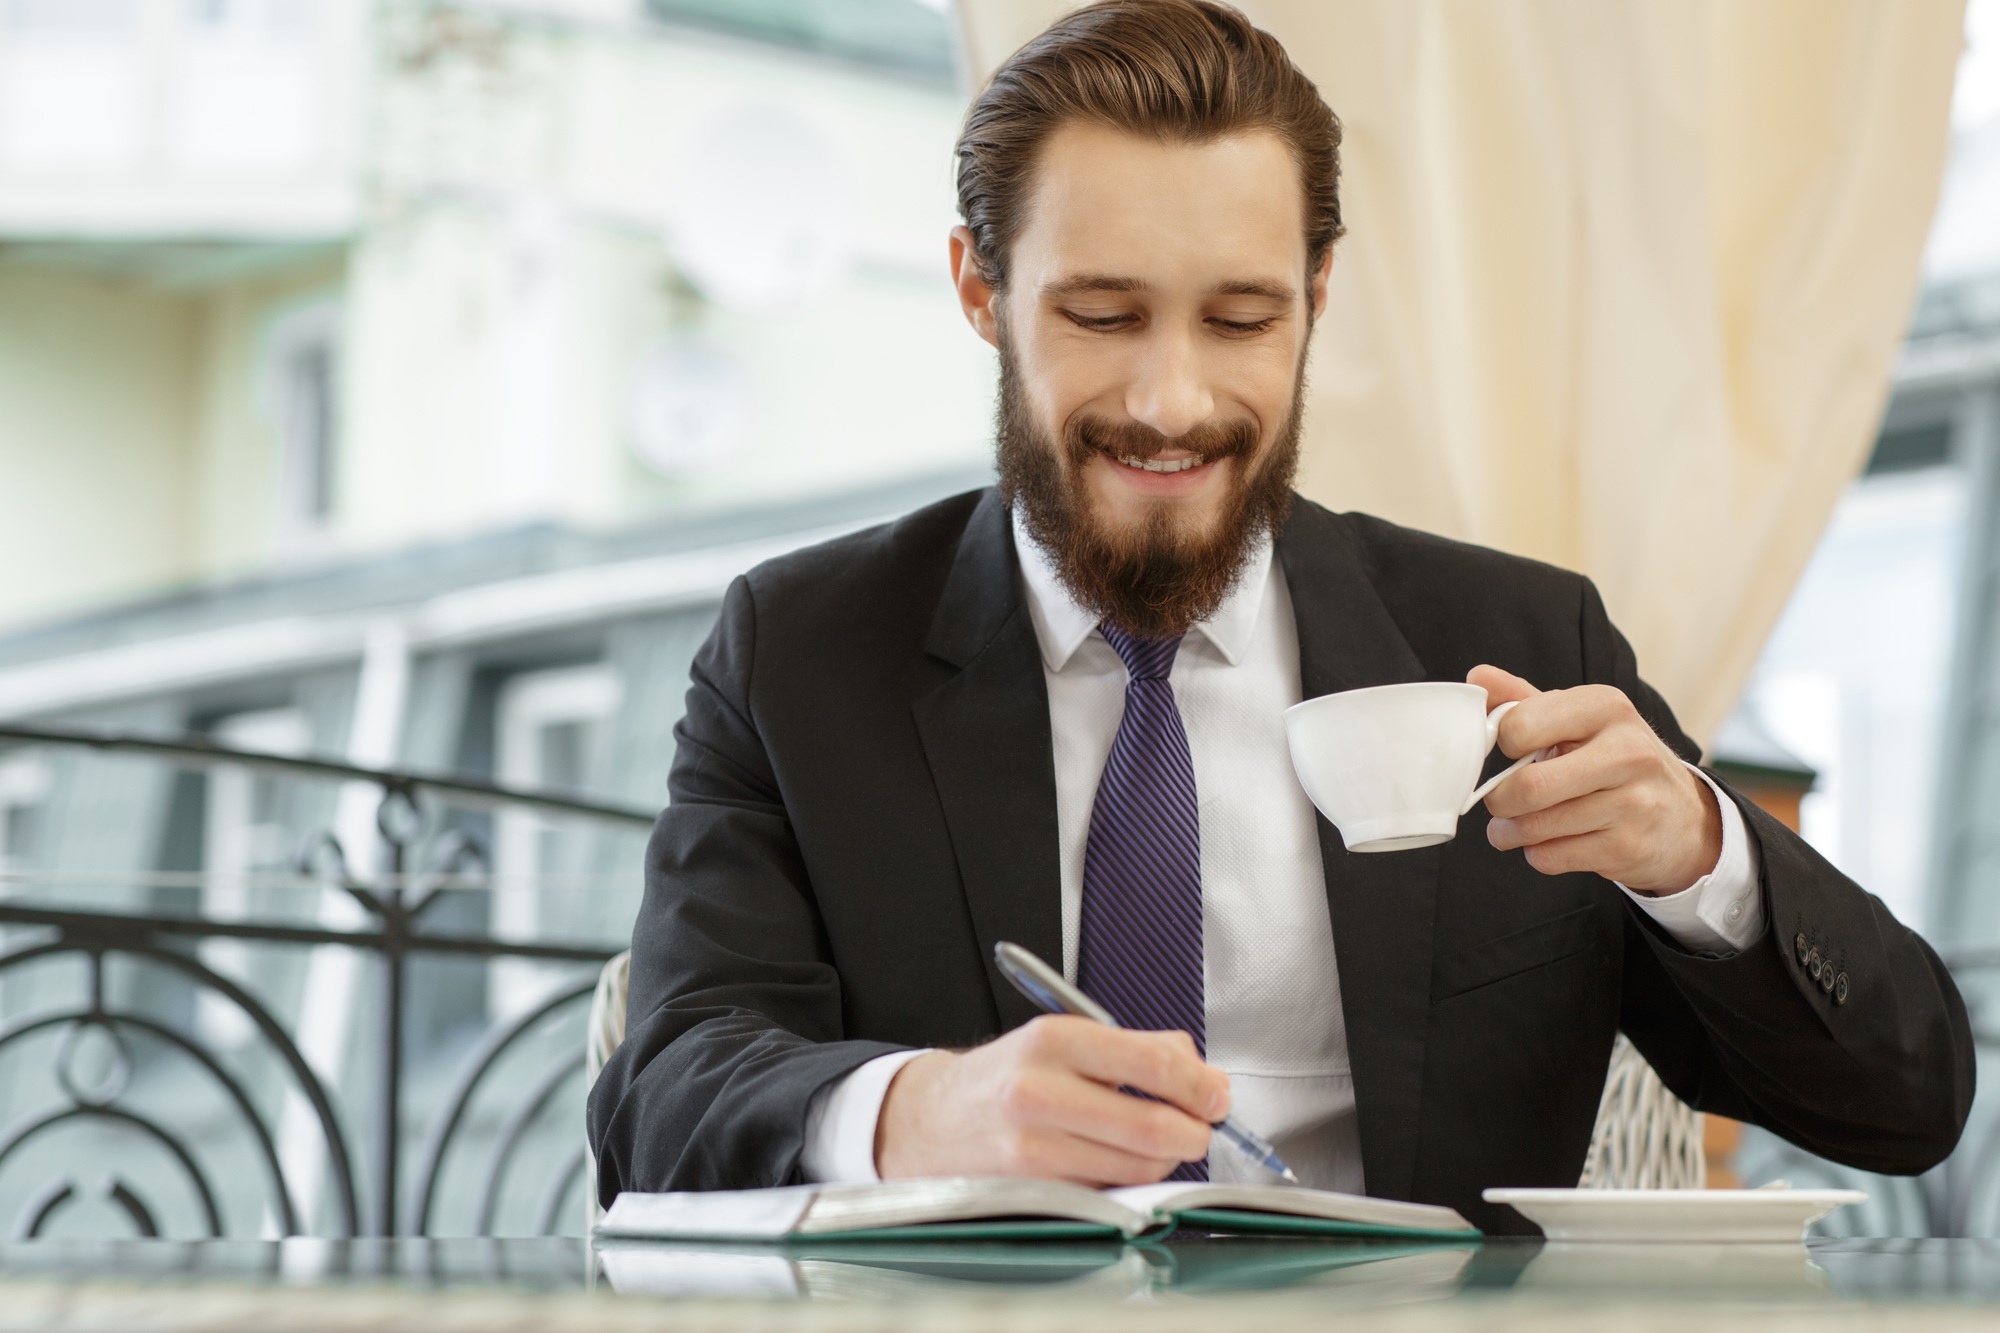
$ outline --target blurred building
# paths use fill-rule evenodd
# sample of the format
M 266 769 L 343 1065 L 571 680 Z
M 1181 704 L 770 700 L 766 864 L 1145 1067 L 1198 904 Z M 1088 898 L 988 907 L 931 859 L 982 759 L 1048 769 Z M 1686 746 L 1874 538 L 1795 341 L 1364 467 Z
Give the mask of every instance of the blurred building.
M 659 803 L 688 660 L 728 579 L 759 558 L 983 479 L 994 378 L 988 350 L 965 330 L 944 271 L 952 141 L 960 112 L 949 17 L 917 0 L 488 4 L 390 0 L 9 0 L 0 7 L 0 513 L 0 713 L 246 738 L 255 747 L 472 771 Z M 25 865 L 87 847 L 101 869 L 152 870 L 170 838 L 158 794 L 121 847 L 32 813 L 72 807 L 47 773 L 0 759 L 0 857 Z
M 0 569 L 0 718 L 208 738 L 244 749 L 483 777 L 657 809 L 689 664 L 730 578 L 762 559 L 981 483 L 990 475 L 991 353 L 965 329 L 945 269 L 952 144 L 962 110 L 949 16 L 920 0 L 546 0 L 535 4 L 391 0 L 0 0 Z M 380 851 L 372 801 L 229 770 L 203 774 L 60 748 L 0 749 L 0 889 L 57 892 L 87 907 L 359 929 L 364 915 L 341 893 L 281 883 L 319 830 L 332 829 L 364 876 Z M 614 947 L 629 934 L 643 834 L 570 829 L 516 811 L 469 821 L 492 861 L 491 891 L 440 903 L 431 930 Z M 380 1014 L 368 975 L 339 949 L 261 950 L 211 938 L 199 958 L 260 996 L 360 1125 Z M 406 1007 L 412 1141 L 463 1052 L 565 979 L 542 963 L 441 958 L 413 963 Z M 110 979 L 120 1004 L 170 1016 L 229 1058 L 252 1059 L 241 1017 L 182 986 L 130 972 Z M 276 1135 L 311 1225 L 327 1220 L 308 1147 L 289 1119 Z M 8 972 L 0 1005 L 11 1016 L 69 1000 L 72 980 Z M 27 1114 L 46 1090 L 15 1053 L 0 1089 L 0 1121 Z M 532 1155 L 571 1154 L 574 1109 L 549 1121 Z M 1 1213 L 27 1188 L 3 1179 Z
M 305 567 L 543 521 L 596 530 L 726 505 L 796 498 L 981 464 L 990 416 L 991 359 L 964 331 L 945 279 L 943 233 L 951 221 L 950 146 L 960 111 L 947 15 L 916 0 L 774 0 L 744 5 L 678 0 L 551 0 L 527 6 L 412 0 L 9 0 L 0 7 L 0 475 L 0 622 L 17 624 L 182 583 Z

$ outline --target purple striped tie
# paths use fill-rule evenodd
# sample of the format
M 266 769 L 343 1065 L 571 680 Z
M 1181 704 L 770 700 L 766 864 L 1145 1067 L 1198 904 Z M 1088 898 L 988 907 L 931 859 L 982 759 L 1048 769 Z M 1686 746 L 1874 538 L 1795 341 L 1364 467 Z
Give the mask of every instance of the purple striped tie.
M 1205 1055 L 1205 985 L 1198 807 L 1190 749 L 1168 677 L 1182 637 L 1140 641 L 1106 621 L 1099 630 L 1125 663 L 1129 674 L 1123 716 L 1095 796 L 1086 846 L 1078 960 L 1078 985 L 1127 1027 L 1139 1030 L 1185 1030 Z M 1206 1159 L 1178 1166 L 1170 1180 L 1207 1180 Z

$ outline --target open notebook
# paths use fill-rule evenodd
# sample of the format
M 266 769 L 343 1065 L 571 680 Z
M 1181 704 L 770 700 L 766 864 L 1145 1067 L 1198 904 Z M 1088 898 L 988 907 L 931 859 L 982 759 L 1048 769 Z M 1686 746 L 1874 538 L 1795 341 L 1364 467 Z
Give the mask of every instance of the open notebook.
M 888 1240 L 795 1238 L 779 1241 L 645 1240 L 601 1239 L 595 1249 L 605 1277 L 617 1292 L 696 1297 L 798 1297 L 877 1300 L 980 1293 L 1052 1293 L 1118 1300 L 1146 1294 L 1274 1290 L 1304 1284 L 1372 1293 L 1397 1301 L 1447 1296 L 1459 1288 L 1481 1238 L 1463 1232 L 1456 1240 L 1359 1238 L 1349 1243 L 1318 1243 L 1310 1238 L 1221 1241 L 1195 1246 L 1128 1244 L 1115 1234 L 1080 1240 Z
M 598 1225 L 598 1234 L 640 1238 L 768 1240 L 805 1236 L 879 1239 L 1055 1237 L 1117 1234 L 1127 1237 L 1163 1234 L 1181 1225 L 1199 1231 L 1301 1234 L 1464 1236 L 1479 1234 L 1453 1209 L 1285 1186 L 1260 1187 L 1176 1182 L 1101 1191 L 1066 1183 L 1013 1177 L 955 1177 L 863 1184 L 809 1185 L 760 1190 L 619 1195 Z

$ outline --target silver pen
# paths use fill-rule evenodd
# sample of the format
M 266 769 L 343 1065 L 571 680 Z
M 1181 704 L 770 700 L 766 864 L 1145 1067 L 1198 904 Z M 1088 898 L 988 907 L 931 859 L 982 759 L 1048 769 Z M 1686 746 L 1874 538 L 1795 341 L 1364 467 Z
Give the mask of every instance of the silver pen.
M 1029 950 L 1003 940 L 994 946 L 995 963 L 1016 989 L 1045 1011 L 1080 1016 L 1114 1028 L 1122 1026 L 1115 1017 Z M 1234 1145 L 1251 1160 L 1296 1186 L 1301 1183 L 1268 1141 L 1242 1125 L 1232 1114 L 1212 1126 L 1215 1132 Z

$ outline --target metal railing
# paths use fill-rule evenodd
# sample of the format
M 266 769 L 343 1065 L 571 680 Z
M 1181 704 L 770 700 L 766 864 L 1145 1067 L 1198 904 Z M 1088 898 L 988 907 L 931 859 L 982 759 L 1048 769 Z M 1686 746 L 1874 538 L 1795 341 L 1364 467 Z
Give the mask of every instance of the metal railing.
M 484 846 L 462 829 L 440 827 L 425 817 L 431 804 L 469 811 L 525 810 L 634 833 L 651 828 L 652 811 L 479 781 L 235 750 L 197 739 L 175 741 L 0 724 L 0 751 L 24 744 L 147 757 L 185 769 L 235 768 L 277 777 L 366 783 L 380 791 L 374 814 L 385 855 L 376 875 L 357 875 L 333 833 L 309 836 L 298 862 L 309 883 L 333 888 L 362 909 L 368 925 L 355 929 L 200 918 L 155 911 L 97 911 L 0 897 L 0 927 L 33 928 L 36 940 L 0 954 L 0 978 L 57 955 L 76 955 L 85 965 L 83 1001 L 8 1018 L 0 1028 L 0 1057 L 39 1034 L 53 1034 L 55 1100 L 0 1128 L 0 1173 L 57 1127 L 95 1119 L 148 1142 L 178 1168 L 195 1201 L 196 1231 L 215 1236 L 229 1230 L 221 1202 L 194 1146 L 130 1092 L 135 1067 L 127 1038 L 142 1038 L 182 1055 L 219 1093 L 260 1174 L 270 1228 L 299 1235 L 313 1225 L 300 1209 L 257 1088 L 196 1033 L 116 1002 L 105 983 L 106 959 L 123 957 L 165 970 L 241 1013 L 302 1103 L 322 1148 L 333 1227 L 345 1235 L 427 1235 L 437 1226 L 444 1162 L 465 1143 L 475 1101 L 494 1086 L 501 1064 L 553 1020 L 580 1013 L 590 998 L 599 966 L 623 946 L 521 941 L 417 929 L 448 890 L 486 888 L 493 879 Z M 373 958 L 380 1028 L 365 1048 L 374 1072 L 366 1151 L 359 1162 L 337 1102 L 268 1003 L 203 961 L 197 945 L 214 939 L 275 946 L 344 946 Z M 549 989 L 525 1011 L 489 1027 L 455 1069 L 422 1131 L 405 1183 L 406 981 L 410 961 L 418 955 L 570 964 L 582 973 Z M 1882 1234 L 1968 1235 L 2000 1231 L 2000 1113 L 1984 1103 L 1952 1158 L 1921 1178 L 1892 1180 L 1841 1167 L 1766 1135 L 1747 1163 L 1750 1184 L 1782 1175 L 1798 1184 L 1861 1185 L 1876 1197 L 1868 1208 L 1836 1215 L 1831 1224 Z M 519 1163 L 531 1127 L 583 1071 L 581 1034 L 511 1089 L 472 1193 L 473 1230 L 494 1234 L 503 1182 Z M 17 1239 L 42 1234 L 61 1211 L 92 1193 L 74 1175 L 58 1172 L 27 1192 L 10 1226 Z M 580 1124 L 546 1171 L 531 1212 L 531 1230 L 553 1232 L 561 1202 L 584 1173 Z M 161 1234 L 160 1211 L 114 1162 L 95 1184 L 95 1199 L 142 1236 Z M 2000 966 L 2000 945 L 1962 945 L 1941 950 L 1971 992 Z M 91 1077 L 77 1055 L 94 1032 L 109 1050 L 108 1064 Z M 1975 1038 L 1982 1055 L 2000 1048 L 2000 1031 L 1979 1023 L 1975 1004 Z M 53 874 L 47 887 L 61 891 L 65 877 Z
M 622 944 L 595 947 L 421 931 L 419 925 L 445 892 L 489 885 L 489 856 L 477 837 L 426 818 L 428 803 L 481 812 L 518 809 L 635 832 L 651 827 L 655 812 L 481 781 L 234 750 L 196 738 L 174 741 L 45 727 L 0 726 L 0 745 L 76 748 L 151 758 L 185 769 L 233 768 L 279 777 L 367 783 L 380 790 L 374 818 L 384 851 L 378 874 L 359 874 L 331 830 L 310 836 L 297 862 L 302 874 L 345 895 L 367 915 L 364 929 L 203 919 L 162 912 L 112 912 L 0 899 L 0 926 L 32 928 L 37 940 L 0 955 L 0 976 L 62 954 L 81 957 L 86 977 L 83 1003 L 11 1018 L 0 1030 L 0 1055 L 39 1033 L 60 1032 L 53 1055 L 57 1103 L 31 1112 L 0 1131 L 0 1171 L 51 1130 L 79 1121 L 99 1121 L 148 1140 L 176 1165 L 198 1205 L 199 1229 L 219 1237 L 227 1230 L 214 1182 L 184 1135 L 128 1095 L 134 1067 L 130 1038 L 142 1038 L 181 1054 L 222 1093 L 264 1177 L 267 1216 L 282 1235 L 307 1230 L 256 1088 L 197 1035 L 112 1000 L 105 985 L 106 959 L 120 957 L 166 970 L 240 1013 L 303 1099 L 323 1148 L 335 1224 L 347 1235 L 427 1234 L 433 1223 L 442 1163 L 467 1126 L 467 1110 L 502 1060 L 545 1022 L 588 1001 L 598 969 Z M 374 1100 L 366 1176 L 359 1176 L 350 1137 L 328 1089 L 267 1003 L 201 960 L 198 942 L 226 939 L 266 945 L 343 946 L 373 958 L 380 1028 L 371 1047 Z M 490 1029 L 460 1067 L 422 1139 L 407 1192 L 403 1182 L 408 968 L 418 954 L 590 965 L 587 977 L 562 984 L 523 1013 Z M 581 1039 L 534 1076 L 508 1113 L 490 1151 L 475 1210 L 479 1232 L 491 1233 L 501 1181 L 515 1164 L 529 1127 L 583 1067 Z M 88 1193 L 74 1175 L 58 1175 L 31 1192 L 12 1223 L 17 1239 L 41 1235 L 59 1211 Z M 141 1235 L 160 1234 L 159 1210 L 113 1165 L 95 1191 Z M 535 1209 L 535 1230 L 553 1231 L 560 1202 L 583 1174 L 580 1125 L 572 1149 L 555 1163 Z M 76 1055 L 93 1031 L 109 1055 L 95 1078 L 82 1069 Z

